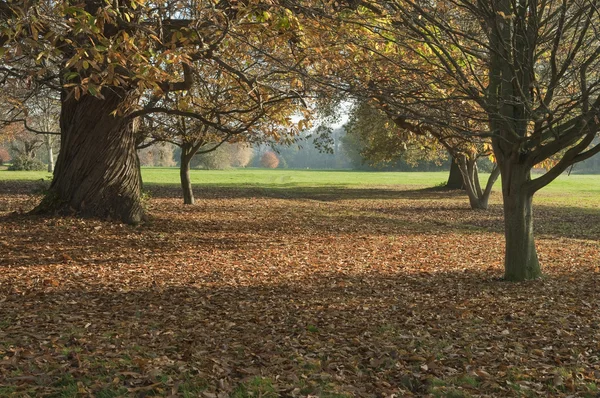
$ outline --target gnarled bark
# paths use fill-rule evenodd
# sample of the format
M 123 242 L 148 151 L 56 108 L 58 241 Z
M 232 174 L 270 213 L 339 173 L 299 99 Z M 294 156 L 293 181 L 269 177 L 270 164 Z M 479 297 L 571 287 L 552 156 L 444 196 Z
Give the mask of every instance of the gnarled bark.
M 145 216 L 140 199 L 141 183 L 139 172 L 139 163 L 135 149 L 134 124 L 131 119 L 113 114 L 124 99 L 125 91 L 116 87 L 103 89 L 104 100 L 86 94 L 77 100 L 66 92 L 62 92 L 62 104 L 60 121 L 61 133 L 61 147 L 49 193 L 35 211 L 39 213 L 75 213 L 81 216 L 114 219 L 133 224 L 141 222 Z

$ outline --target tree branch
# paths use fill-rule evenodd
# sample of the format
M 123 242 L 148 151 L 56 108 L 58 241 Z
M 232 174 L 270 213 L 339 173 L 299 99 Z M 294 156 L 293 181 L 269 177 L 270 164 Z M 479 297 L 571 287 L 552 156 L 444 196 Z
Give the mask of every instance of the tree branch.
M 23 127 L 27 130 L 35 134 L 42 135 L 60 135 L 60 133 L 56 132 L 41 131 L 36 129 L 29 126 L 26 119 L 20 119 L 4 120 L 0 119 L 0 123 L 5 123 L 3 124 L 7 125 L 15 123 L 23 123 Z

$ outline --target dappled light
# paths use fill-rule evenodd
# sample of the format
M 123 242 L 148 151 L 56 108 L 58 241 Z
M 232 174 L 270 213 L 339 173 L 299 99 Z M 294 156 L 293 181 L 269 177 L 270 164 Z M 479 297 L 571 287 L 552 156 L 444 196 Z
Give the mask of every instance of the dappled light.
M 600 75 L 600 9 L 598 0 L 559 1 L 265 0 L 75 1 L 67 0 L 0 0 L 0 397 L 351 398 L 600 397 L 600 179 Z

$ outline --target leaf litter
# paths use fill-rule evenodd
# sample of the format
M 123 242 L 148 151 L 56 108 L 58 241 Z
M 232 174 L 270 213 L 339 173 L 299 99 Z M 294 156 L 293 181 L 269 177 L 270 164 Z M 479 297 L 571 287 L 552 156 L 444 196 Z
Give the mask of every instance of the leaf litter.
M 19 214 L 36 202 L 19 189 L 1 195 L 0 250 L 0 396 L 145 397 L 352 397 L 533 397 L 537 396 L 596 397 L 600 387 L 599 234 L 600 214 L 541 205 L 536 208 L 539 253 L 546 276 L 540 280 L 522 283 L 501 282 L 503 254 L 502 212 L 496 195 L 489 212 L 471 211 L 460 194 L 395 190 L 279 190 L 205 188 L 194 207 L 181 205 L 175 188 L 155 188 L 149 202 L 150 222 L 138 227 L 87 219 L 34 217 Z

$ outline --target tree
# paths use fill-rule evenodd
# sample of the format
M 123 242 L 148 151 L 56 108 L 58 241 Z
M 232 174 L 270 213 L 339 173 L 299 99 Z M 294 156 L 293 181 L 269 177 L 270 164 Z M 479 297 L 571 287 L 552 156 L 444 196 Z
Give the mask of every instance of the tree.
M 384 113 L 396 124 L 400 132 L 393 146 L 397 148 L 409 140 L 434 142 L 444 147 L 456 162 L 464 183 L 472 209 L 486 209 L 492 187 L 499 175 L 499 169 L 493 169 L 485 186 L 481 185 L 477 170 L 477 158 L 489 155 L 489 137 L 457 133 L 455 128 L 480 131 L 487 130 L 487 118 L 482 118 L 478 108 L 461 97 L 454 98 L 447 87 L 449 78 L 445 76 L 428 77 L 435 72 L 435 65 L 429 65 L 427 56 L 421 51 L 426 46 L 418 42 L 410 42 L 408 33 L 401 23 L 394 23 L 394 2 L 352 1 L 323 5 L 308 1 L 293 9 L 302 17 L 301 23 L 305 31 L 321 33 L 304 35 L 303 58 L 305 69 L 300 70 L 292 65 L 287 67 L 298 71 L 310 81 L 319 83 L 326 103 L 335 103 L 340 98 L 366 103 Z M 390 135 L 383 140 L 374 139 L 375 146 L 386 147 L 390 145 Z M 435 95 L 445 95 L 444 103 L 436 103 Z
M 445 150 L 436 140 L 429 136 L 419 136 L 413 135 L 408 131 L 400 129 L 385 113 L 368 102 L 362 100 L 351 109 L 349 122 L 345 125 L 347 134 L 358 136 L 362 144 L 362 156 L 372 165 L 387 164 L 401 158 L 408 164 L 414 166 L 423 161 L 442 161 L 446 156 Z
M 350 120 L 346 127 L 348 135 L 357 137 L 353 140 L 360 142 L 361 159 L 363 157 L 372 164 L 387 164 L 403 157 L 409 165 L 415 166 L 421 162 L 439 162 L 448 156 L 442 145 L 431 135 L 420 136 L 399 128 L 393 122 L 384 112 L 369 101 L 362 100 L 352 108 Z M 451 155 L 449 178 L 445 186 L 446 189 L 464 189 L 463 175 L 458 164 Z
M 266 151 L 262 156 L 260 162 L 263 167 L 273 169 L 278 167 L 279 163 L 279 159 L 275 153 L 271 151 Z
M 199 168 L 210 170 L 224 170 L 232 168 L 232 159 L 231 148 L 228 144 L 224 144 L 210 151 L 204 152 L 201 151 L 195 155 L 192 161 L 192 167 Z M 209 145 L 215 146 L 215 144 L 213 143 Z
M 22 82 L 11 82 L 7 85 L 13 95 L 7 96 L 0 95 L 0 127 L 2 134 L 0 141 L 11 142 L 12 151 L 16 153 L 17 164 L 12 166 L 19 168 L 32 169 L 40 169 L 40 160 L 33 161 L 37 149 L 43 145 L 46 150 L 46 155 L 48 162 L 48 172 L 54 172 L 54 157 L 53 152 L 59 138 L 58 125 L 59 103 L 52 90 L 40 89 L 30 93 Z
M 463 175 L 457 162 L 452 158 L 451 163 L 450 170 L 447 182 L 444 188 L 451 190 L 459 190 L 464 189 Z
M 145 148 L 138 150 L 138 155 L 141 166 L 168 167 L 175 167 L 177 163 L 174 158 L 174 146 L 168 143 L 159 142 Z
M 199 155 L 211 152 L 218 148 L 232 136 L 227 134 L 224 139 L 220 139 L 207 124 L 197 120 L 178 115 L 162 114 L 155 114 L 144 119 L 137 140 L 136 148 L 143 149 L 161 142 L 169 143 L 180 148 L 180 183 L 185 204 L 194 204 L 195 200 L 193 194 L 190 176 L 191 162 L 195 155 Z M 220 141 L 213 143 L 215 139 Z
M 236 143 L 231 145 L 231 167 L 241 167 L 246 168 L 250 163 L 254 155 L 254 150 L 250 145 L 243 143 Z
M 317 128 L 303 131 L 293 144 L 272 146 L 270 147 L 277 155 L 280 161 L 279 167 L 297 169 L 341 169 L 350 167 L 361 164 L 360 160 L 355 164 L 348 158 L 344 141 L 346 134 L 344 128 L 340 127 L 334 129 L 328 126 L 321 125 Z
M 60 91 L 61 113 L 60 118 L 61 148 L 49 194 L 38 207 L 37 212 L 76 212 L 85 216 L 116 218 L 129 223 L 139 222 L 145 217 L 140 198 L 141 181 L 135 147 L 135 133 L 141 116 L 158 113 L 192 117 L 218 129 L 222 125 L 205 119 L 203 115 L 192 110 L 166 108 L 159 102 L 175 92 L 185 92 L 192 87 L 202 66 L 209 65 L 237 76 L 240 83 L 246 86 L 245 94 L 261 106 L 277 93 L 300 98 L 298 83 L 289 77 L 284 69 L 274 73 L 278 76 L 276 87 L 270 87 L 246 74 L 249 65 L 256 68 L 266 65 L 267 58 L 253 59 L 254 54 L 239 43 L 240 36 L 248 43 L 258 42 L 268 46 L 282 58 L 294 57 L 290 33 L 293 17 L 266 4 L 245 4 L 241 2 L 183 1 L 172 3 L 156 3 L 137 0 L 126 2 L 103 2 L 98 0 L 17 2 L 0 0 L 0 19 L 3 23 L 0 33 L 0 82 L 6 87 L 10 82 L 22 81 L 31 92 L 42 86 Z
M 138 148 L 150 145 L 155 142 L 168 142 L 181 148 L 180 165 L 180 179 L 185 204 L 194 204 L 194 199 L 190 176 L 190 164 L 195 155 L 204 155 L 202 162 L 210 168 L 224 168 L 232 166 L 231 151 L 208 154 L 217 150 L 226 143 L 267 140 L 284 141 L 294 136 L 297 131 L 290 117 L 299 107 L 294 102 L 298 95 L 296 92 L 290 94 L 280 87 L 279 72 L 273 73 L 273 69 L 259 63 L 245 66 L 245 78 L 260 82 L 266 86 L 270 84 L 274 90 L 268 93 L 270 98 L 266 101 L 246 95 L 250 87 L 244 82 L 240 82 L 238 73 L 233 73 L 209 66 L 197 70 L 196 83 L 185 93 L 178 93 L 169 98 L 162 99 L 158 104 L 151 104 L 158 109 L 173 109 L 180 114 L 160 113 L 146 116 L 138 140 Z
M 28 115 L 29 123 L 37 134 L 42 135 L 48 161 L 47 171 L 51 173 L 54 171 L 55 160 L 54 159 L 54 148 L 57 144 L 60 138 L 59 127 L 60 101 L 56 96 L 54 91 L 46 89 L 38 91 L 28 102 Z
M 0 165 L 2 165 L 7 162 L 11 160 L 10 154 L 9 154 L 8 150 L 4 147 L 0 146 Z
M 453 182 L 451 178 L 458 178 L 459 182 L 455 183 L 455 189 L 465 188 L 472 209 L 487 209 L 492 187 L 499 174 L 499 170 L 495 167 L 483 190 L 480 184 L 477 161 L 481 157 L 490 155 L 490 147 L 470 139 L 461 139 L 441 128 L 436 130 L 423 126 L 417 126 L 400 119 L 393 120 L 384 110 L 377 107 L 384 101 L 383 91 L 379 90 L 377 94 L 372 94 L 379 100 L 374 103 L 370 101 L 362 101 L 354 108 L 348 127 L 349 133 L 359 135 L 363 143 L 362 155 L 370 162 L 376 164 L 386 164 L 394 161 L 401 156 L 410 165 L 415 165 L 423 161 L 442 161 L 449 153 L 452 160 L 451 164 L 455 174 L 449 176 L 449 182 Z M 389 109 L 387 103 L 392 103 L 393 99 L 385 98 L 385 108 Z
M 363 32 L 343 42 L 349 54 L 368 55 L 372 61 L 357 68 L 346 63 L 341 68 L 352 67 L 356 78 L 348 86 L 371 87 L 375 98 L 382 92 L 381 108 L 408 129 L 444 130 L 458 139 L 489 139 L 501 174 L 504 206 L 506 252 L 504 264 L 506 280 L 525 280 L 539 277 L 541 272 L 534 242 L 532 200 L 534 193 L 548 184 L 569 167 L 600 152 L 600 145 L 593 143 L 600 125 L 600 38 L 596 29 L 600 20 L 598 2 L 593 0 L 569 1 L 501 0 L 492 2 L 450 1 L 423 2 L 410 0 L 352 2 L 353 11 L 336 12 L 336 18 L 349 28 L 336 33 Z M 531 179 L 533 166 L 553 159 L 554 163 L 544 175 Z M 323 54 L 314 54 L 314 58 L 323 59 Z
M 21 126 L 16 124 L 12 124 L 4 127 L 2 141 L 7 142 L 10 156 L 12 159 L 12 164 L 9 169 L 12 170 L 42 170 L 44 167 L 43 163 L 37 158 L 37 152 L 43 145 L 44 141 L 40 136 L 28 131 Z

